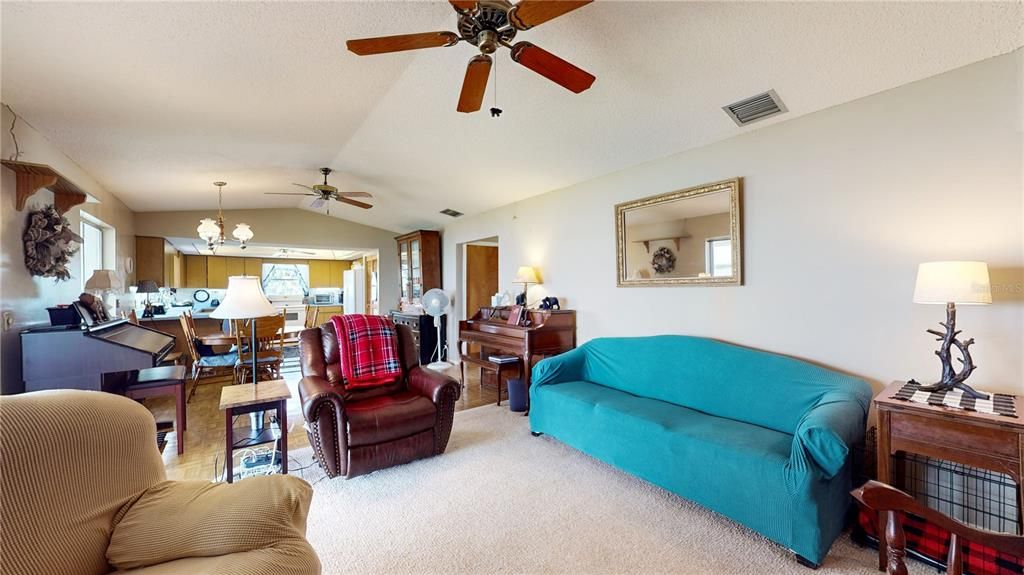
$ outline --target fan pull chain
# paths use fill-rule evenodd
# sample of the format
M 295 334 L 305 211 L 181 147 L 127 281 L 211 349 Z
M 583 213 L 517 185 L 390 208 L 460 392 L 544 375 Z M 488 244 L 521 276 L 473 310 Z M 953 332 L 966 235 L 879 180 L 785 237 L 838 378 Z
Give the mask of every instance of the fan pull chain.
M 500 117 L 502 110 L 497 107 L 498 78 L 498 58 L 495 58 L 493 65 L 493 85 L 494 83 L 493 92 L 493 106 L 490 110 L 492 118 Z

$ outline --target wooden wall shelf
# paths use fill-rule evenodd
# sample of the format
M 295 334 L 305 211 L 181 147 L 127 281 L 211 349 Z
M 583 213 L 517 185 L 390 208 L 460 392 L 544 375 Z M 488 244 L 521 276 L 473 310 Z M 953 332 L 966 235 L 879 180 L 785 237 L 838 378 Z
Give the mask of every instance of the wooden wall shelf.
M 647 253 L 650 253 L 650 243 L 657 241 L 665 241 L 670 240 L 674 241 L 677 252 L 680 250 L 680 240 L 692 237 L 692 235 L 687 233 L 688 234 L 682 235 L 648 239 L 646 240 L 634 240 L 633 243 L 642 243 L 644 246 Z
M 2 159 L 0 163 L 15 173 L 17 178 L 16 210 L 20 211 L 24 209 L 27 200 L 41 188 L 49 188 L 54 194 L 54 206 L 60 214 L 66 213 L 71 207 L 84 203 L 87 199 L 87 194 L 72 182 L 48 165 Z

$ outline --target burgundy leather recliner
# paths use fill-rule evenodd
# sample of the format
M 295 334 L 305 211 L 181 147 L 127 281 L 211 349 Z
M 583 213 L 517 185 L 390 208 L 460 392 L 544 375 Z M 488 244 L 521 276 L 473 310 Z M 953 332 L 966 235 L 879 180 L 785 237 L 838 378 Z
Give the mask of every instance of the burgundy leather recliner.
M 420 366 L 411 330 L 406 326 L 396 325 L 403 374 L 400 380 L 390 385 L 362 389 L 346 390 L 342 384 L 338 338 L 332 321 L 300 333 L 301 367 L 303 377 L 298 388 L 309 438 L 316 458 L 328 476 L 351 478 L 377 470 L 444 453 L 451 432 L 455 405 L 461 393 L 461 386 L 454 378 Z

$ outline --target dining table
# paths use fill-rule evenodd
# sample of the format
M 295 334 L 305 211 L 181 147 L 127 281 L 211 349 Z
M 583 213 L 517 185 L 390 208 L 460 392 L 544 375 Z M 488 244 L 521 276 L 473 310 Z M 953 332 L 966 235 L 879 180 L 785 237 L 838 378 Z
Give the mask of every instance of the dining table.
M 222 331 L 218 331 L 195 336 L 201 343 L 212 346 L 219 346 L 232 345 L 236 343 L 237 337 L 235 333 Z M 282 332 L 283 338 L 288 339 L 294 337 L 306 327 L 301 324 L 288 324 L 283 328 Z

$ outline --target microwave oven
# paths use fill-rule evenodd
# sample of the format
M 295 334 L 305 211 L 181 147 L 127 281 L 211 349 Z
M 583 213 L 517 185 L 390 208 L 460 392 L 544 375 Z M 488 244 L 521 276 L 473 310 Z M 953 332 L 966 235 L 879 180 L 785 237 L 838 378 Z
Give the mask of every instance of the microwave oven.
M 321 294 L 319 293 L 314 295 L 314 303 L 319 305 L 323 304 L 327 304 L 336 303 L 332 301 L 332 294 L 327 293 Z

